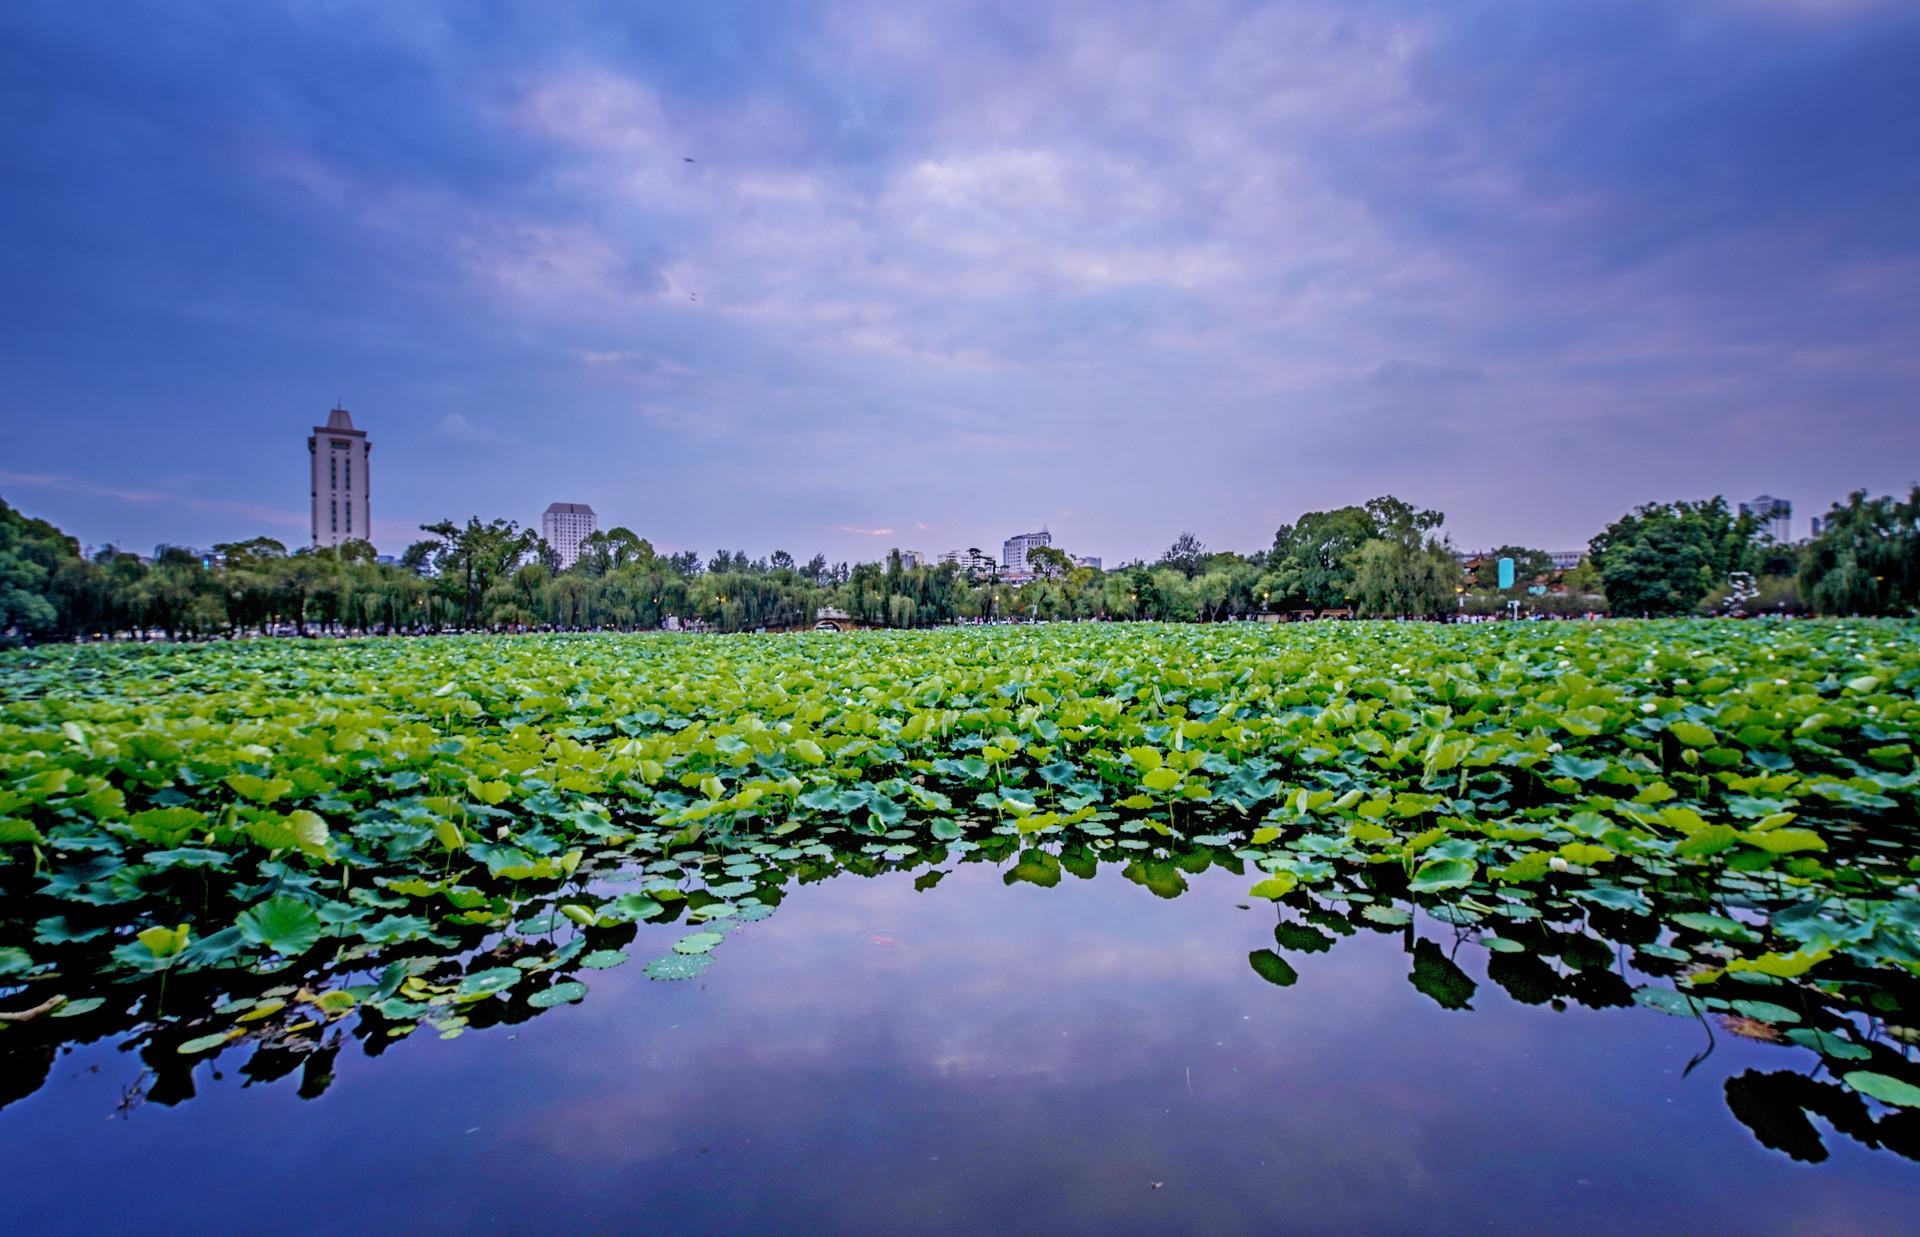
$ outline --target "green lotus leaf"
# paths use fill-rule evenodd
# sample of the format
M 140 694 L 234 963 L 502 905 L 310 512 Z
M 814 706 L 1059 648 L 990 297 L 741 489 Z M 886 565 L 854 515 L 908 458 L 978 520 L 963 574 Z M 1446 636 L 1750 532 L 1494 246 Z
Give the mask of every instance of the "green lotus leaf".
M 1785 1038 L 1791 1042 L 1811 1049 L 1835 1060 L 1867 1060 L 1873 1055 L 1868 1048 L 1832 1033 L 1805 1027 L 1795 1027 L 1785 1032 Z
M 294 789 L 292 781 L 284 778 L 266 778 L 244 773 L 231 773 L 224 779 L 227 785 L 243 798 L 260 804 L 270 804 L 287 795 Z
M 694 978 L 703 973 L 713 961 L 710 954 L 683 955 L 674 954 L 658 958 L 648 963 L 643 969 L 648 978 L 658 980 L 681 980 Z
M 227 1031 L 204 1035 L 186 1041 L 177 1046 L 176 1052 L 183 1055 L 194 1055 L 220 1047 L 242 1033 L 237 1029 Z
M 1683 993 L 1667 988 L 1647 987 L 1634 990 L 1633 999 L 1638 1004 L 1673 1016 L 1695 1018 L 1704 1008 L 1700 1002 Z
M 512 967 L 494 967 L 470 973 L 462 977 L 456 988 L 456 995 L 462 998 L 476 998 L 494 995 L 514 986 L 521 977 L 521 971 Z
M 564 981 L 528 996 L 528 1004 L 536 1008 L 548 1008 L 558 1005 L 580 1001 L 588 994 L 587 984 L 576 981 Z
M 76 1017 L 91 1013 L 105 1005 L 105 997 L 85 997 L 67 1001 L 52 1011 L 51 1016 L 57 1018 Z
M 1842 1080 L 1855 1091 L 1888 1104 L 1904 1107 L 1920 1107 L 1920 1087 L 1908 1082 L 1891 1076 L 1868 1071 L 1854 1071 L 1843 1075 Z
M 1464 887 L 1471 882 L 1478 866 L 1469 860 L 1454 858 L 1440 858 L 1425 861 L 1416 868 L 1408 884 L 1409 889 L 1416 893 L 1431 893 Z
M 317 943 L 324 931 L 321 920 L 312 906 L 296 898 L 282 896 L 267 900 L 242 913 L 234 924 L 249 943 L 264 945 L 281 954 L 291 956 L 303 953 Z
M 1801 1015 L 1793 1010 L 1772 1002 L 1748 999 L 1737 999 L 1732 1002 L 1732 1007 L 1736 1012 L 1758 1021 L 1777 1024 L 1795 1023 L 1801 1021 Z

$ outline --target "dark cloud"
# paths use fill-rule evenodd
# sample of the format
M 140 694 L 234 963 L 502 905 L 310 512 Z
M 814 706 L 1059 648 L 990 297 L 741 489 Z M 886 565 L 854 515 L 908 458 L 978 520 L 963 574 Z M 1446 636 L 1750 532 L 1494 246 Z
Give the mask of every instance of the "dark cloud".
M 1215 545 L 1263 546 L 1278 522 L 1389 490 L 1446 509 L 1458 540 L 1576 544 L 1631 503 L 1686 494 L 1784 492 L 1810 510 L 1856 486 L 1902 487 L 1920 453 L 1920 127 L 1920 14 L 1874 0 L 1703 0 L 1696 4 L 1193 3 L 1177 15 L 1147 2 L 911 7 L 845 0 L 824 6 L 384 5 L 132 9 L 23 4 L 0 11 L 0 156 L 13 191 L 0 199 L 10 467 L 64 480 L 20 497 L 93 541 L 139 522 L 144 540 L 208 541 L 250 533 L 245 513 L 300 508 L 306 427 L 337 397 L 375 434 L 382 528 L 474 512 L 532 518 L 551 500 L 585 501 L 661 543 L 872 556 L 878 528 L 929 551 L 986 543 L 1050 517 L 1063 544 L 1114 560 L 1156 549 L 1185 527 Z M 147 501 L 155 430 L 206 490 L 197 503 Z

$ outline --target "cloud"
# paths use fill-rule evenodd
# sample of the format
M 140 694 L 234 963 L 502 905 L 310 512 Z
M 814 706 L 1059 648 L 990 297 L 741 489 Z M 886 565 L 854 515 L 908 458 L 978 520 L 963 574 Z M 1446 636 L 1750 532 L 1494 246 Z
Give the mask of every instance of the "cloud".
M 0 470 L 0 485 L 12 485 L 108 499 L 139 505 L 176 506 L 194 510 L 242 517 L 256 523 L 288 528 L 308 528 L 311 522 L 310 515 L 249 503 L 207 498 L 164 491 L 100 483 L 66 474 L 28 473 Z
M 741 19 L 723 7 L 688 11 L 666 28 L 627 13 L 470 23 L 421 14 L 350 23 L 322 10 L 195 24 L 158 50 L 151 22 L 101 23 L 51 8 L 15 20 L 17 93 L 48 120 L 0 134 L 0 158 L 33 191 L 0 203 L 17 262 L 9 393 L 60 415 L 25 419 L 8 459 L 28 474 L 64 475 L 82 457 L 95 483 L 139 490 L 147 462 L 126 430 L 159 416 L 195 427 L 196 472 L 242 478 L 262 509 L 302 507 L 303 475 L 262 469 L 259 421 L 343 374 L 381 400 L 381 505 L 403 523 L 484 502 L 524 517 L 560 492 L 623 495 L 605 514 L 665 543 L 768 547 L 780 527 L 817 527 L 837 558 L 876 536 L 871 511 L 937 511 L 943 541 L 997 545 L 1015 511 L 1074 510 L 1075 538 L 1116 558 L 1156 551 L 1186 525 L 1213 546 L 1265 545 L 1276 522 L 1389 490 L 1448 509 L 1457 540 L 1576 543 L 1637 500 L 1723 491 L 1787 492 L 1810 508 L 1855 486 L 1895 487 L 1919 449 L 1920 204 L 1909 169 L 1920 164 L 1919 9 L 1865 0 L 1721 0 L 1689 6 L 1542 6 L 1523 20 L 1489 22 L 1476 6 L 1200 0 L 1173 22 L 1146 0 L 1063 0 L 1008 22 L 973 4 L 907 12 L 873 0 L 832 0 Z M 1494 457 L 1507 467 L 1499 493 L 1462 484 Z M 136 220 L 97 206 L 134 200 Z
M 1366 380 L 1370 385 L 1390 389 L 1449 387 L 1485 382 L 1487 375 L 1482 367 L 1416 361 L 1398 358 L 1376 364 L 1367 371 Z
M 492 447 L 506 445 L 512 440 L 493 429 L 477 426 L 464 415 L 456 412 L 445 413 L 435 424 L 434 435 L 439 441 L 451 445 L 465 447 Z

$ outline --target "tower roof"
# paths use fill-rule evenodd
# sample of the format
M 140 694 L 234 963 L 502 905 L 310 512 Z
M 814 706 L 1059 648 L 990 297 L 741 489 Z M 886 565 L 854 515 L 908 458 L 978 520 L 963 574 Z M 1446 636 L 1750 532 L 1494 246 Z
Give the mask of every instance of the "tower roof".
M 545 514 L 578 514 L 591 515 L 595 514 L 591 506 L 587 504 L 566 503 L 556 502 L 550 504 Z
M 346 409 L 337 407 L 329 411 L 325 425 L 314 427 L 316 433 L 329 432 L 339 434 L 346 434 L 364 438 L 365 432 L 354 427 L 351 415 Z

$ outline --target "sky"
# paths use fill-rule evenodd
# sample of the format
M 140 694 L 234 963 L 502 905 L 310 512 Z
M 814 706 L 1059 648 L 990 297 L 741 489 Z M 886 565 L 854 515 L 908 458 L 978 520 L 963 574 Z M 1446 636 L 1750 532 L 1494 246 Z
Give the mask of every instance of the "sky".
M 1283 522 L 1387 492 L 1444 512 L 1455 545 L 1574 548 L 1640 502 L 1771 493 L 1795 502 L 1795 528 L 1854 488 L 1903 493 L 1920 475 L 1920 12 L 1906 0 L 1527 0 L 913 4 L 841 0 L 812 3 L 13 3 L 0 6 L 0 497 L 90 543 L 205 545 L 257 535 L 308 541 L 306 435 L 340 401 L 370 435 L 374 540 L 393 554 L 443 516 L 537 520 L 549 501 L 584 502 L 667 551 L 737 549 L 862 561 L 898 545 L 935 554 L 1046 526 L 1070 553 L 1153 558 L 1184 530 L 1216 549 L 1262 550 Z

